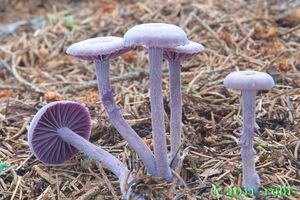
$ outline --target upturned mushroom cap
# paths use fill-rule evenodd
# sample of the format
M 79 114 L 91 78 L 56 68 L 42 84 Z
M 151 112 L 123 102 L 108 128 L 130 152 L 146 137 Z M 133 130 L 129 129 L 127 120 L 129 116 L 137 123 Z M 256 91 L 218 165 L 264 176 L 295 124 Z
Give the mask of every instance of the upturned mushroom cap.
M 204 46 L 198 43 L 192 41 L 188 41 L 188 44 L 174 47 L 172 48 L 168 48 L 164 49 L 164 57 L 167 59 L 171 59 L 175 60 L 176 59 L 187 59 L 203 51 L 204 51 Z
M 181 45 L 184 45 L 188 43 L 187 35 L 186 34 L 182 29 L 177 26 L 172 24 L 158 23 L 145 23 L 147 24 L 142 24 L 135 26 L 127 31 L 124 36 L 124 45 L 128 47 L 131 46 L 140 46 L 145 45 L 149 47 L 155 47 L 164 48 L 173 47 Z
M 41 108 L 34 117 L 30 125 L 28 132 L 28 140 L 29 146 L 34 155 L 41 161 L 48 164 L 57 164 L 62 163 L 70 159 L 78 153 L 78 151 L 76 148 L 65 142 L 60 138 L 57 132 L 58 128 L 68 128 L 79 135 L 84 139 L 88 140 L 91 132 L 91 122 L 89 113 L 86 107 L 78 103 L 69 101 L 59 101 L 50 103 Z
M 109 36 L 105 37 L 100 37 L 88 39 L 83 41 L 72 44 L 67 50 L 66 53 L 73 56 L 86 60 L 94 60 L 98 59 L 103 60 L 115 58 L 124 53 L 131 50 L 133 48 L 128 47 L 124 47 L 123 38 L 119 37 Z
M 228 75 L 227 76 L 224 81 L 224 86 L 230 88 L 242 90 L 266 90 L 272 88 L 275 84 L 273 78 L 268 74 L 263 72 L 251 71 L 236 71 L 238 72 L 233 72 Z

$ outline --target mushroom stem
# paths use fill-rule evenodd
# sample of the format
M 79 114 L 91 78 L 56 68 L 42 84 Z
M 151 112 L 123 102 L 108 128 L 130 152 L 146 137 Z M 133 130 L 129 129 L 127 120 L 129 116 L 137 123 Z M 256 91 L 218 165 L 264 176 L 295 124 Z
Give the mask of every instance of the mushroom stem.
M 62 140 L 71 145 L 77 149 L 83 152 L 90 157 L 90 158 L 98 161 L 111 171 L 116 175 L 118 176 L 120 183 L 121 188 L 122 190 L 124 184 L 128 184 L 125 182 L 128 182 L 133 178 L 129 176 L 130 173 L 128 169 L 124 164 L 111 154 L 97 146 L 91 143 L 68 128 L 61 128 L 57 130 L 58 135 L 62 138 Z
M 243 114 L 243 127 L 241 141 L 242 141 L 241 152 L 242 159 L 243 175 L 243 187 L 250 191 L 253 190 L 256 194 L 259 189 L 259 177 L 256 171 L 255 166 L 255 151 L 253 147 L 254 136 L 255 126 L 255 116 L 256 106 L 255 102 L 256 96 L 256 91 L 244 90 L 243 92 L 242 90 L 243 106 L 242 110 Z
M 119 108 L 116 104 L 114 100 L 113 94 L 113 90 L 111 89 L 109 77 L 109 60 L 95 60 L 96 70 L 96 74 L 98 85 L 99 94 L 106 111 L 111 122 L 117 130 L 128 143 L 136 152 L 141 159 L 149 173 L 152 175 L 156 175 L 156 169 L 153 155 L 150 149 L 138 135 L 130 126 L 125 120 L 122 115 Z
M 149 52 L 150 74 L 150 93 L 151 115 L 152 129 L 154 148 L 154 153 L 157 172 L 158 176 L 168 179 L 166 180 L 171 180 L 172 176 L 170 168 L 167 161 L 167 154 L 166 135 L 164 115 L 164 110 L 162 90 L 162 71 L 163 49 L 154 47 L 149 47 Z
M 171 146 L 171 159 L 175 158 L 173 167 L 174 165 L 175 167 L 178 160 L 178 156 L 177 153 L 181 143 L 182 121 L 182 105 L 181 84 L 181 79 L 180 75 L 181 69 L 181 65 L 179 60 L 168 60 L 169 64 L 169 76 L 170 82 L 169 80 L 170 96 L 170 107 L 171 111 L 170 122 Z

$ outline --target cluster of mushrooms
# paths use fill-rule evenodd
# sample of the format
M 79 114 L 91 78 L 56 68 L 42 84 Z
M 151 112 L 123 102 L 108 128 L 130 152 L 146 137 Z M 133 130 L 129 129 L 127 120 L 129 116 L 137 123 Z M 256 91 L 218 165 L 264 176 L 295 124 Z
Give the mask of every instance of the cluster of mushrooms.
M 71 45 L 67 50 L 67 54 L 86 60 L 94 60 L 100 99 L 112 124 L 122 136 L 135 151 L 143 163 L 149 175 L 163 178 L 169 181 L 173 179 L 172 169 L 176 167 L 180 153 L 182 125 L 182 105 L 180 73 L 181 69 L 181 60 L 188 59 L 204 50 L 203 45 L 188 40 L 185 32 L 180 28 L 172 24 L 156 23 L 148 23 L 135 26 L 125 33 L 124 38 L 111 36 L 88 39 Z M 31 151 L 40 161 L 49 164 L 58 164 L 67 161 L 73 157 L 80 151 L 84 153 L 93 159 L 98 161 L 118 176 L 121 190 L 127 199 L 131 199 L 127 185 L 135 179 L 125 164 L 108 152 L 88 141 L 91 133 L 91 125 L 90 114 L 85 106 L 75 102 L 67 101 L 58 101 L 47 104 L 40 109 L 31 122 L 28 132 L 28 140 Z M 114 101 L 114 92 L 110 85 L 109 72 L 110 60 L 132 50 L 141 45 L 148 51 L 150 68 L 149 72 L 150 80 L 150 93 L 153 145 L 154 153 L 125 120 L 119 108 Z M 241 152 L 243 168 L 243 186 L 257 193 L 259 189 L 259 178 L 255 169 L 253 142 L 255 129 L 255 98 L 257 90 L 268 89 L 274 86 L 274 80 L 267 74 L 262 72 L 248 71 L 240 71 L 229 74 L 223 83 L 227 87 L 242 90 L 243 98 L 243 115 L 244 123 L 241 142 Z M 164 58 L 169 64 L 170 109 L 171 113 L 170 120 L 171 150 L 170 159 L 168 159 L 162 88 L 162 64 Z

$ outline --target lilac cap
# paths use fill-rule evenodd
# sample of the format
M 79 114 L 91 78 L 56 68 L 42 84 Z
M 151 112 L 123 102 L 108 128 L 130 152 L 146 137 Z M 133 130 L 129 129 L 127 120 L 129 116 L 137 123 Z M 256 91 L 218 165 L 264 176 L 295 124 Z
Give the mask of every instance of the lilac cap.
M 41 161 L 48 164 L 57 164 L 62 163 L 70 159 L 74 156 L 79 152 L 76 148 L 65 142 L 60 138 L 57 132 L 59 128 L 67 127 L 88 141 L 91 131 L 91 122 L 89 113 L 86 107 L 78 103 L 69 101 L 56 101 L 48 104 L 41 108 L 33 118 L 28 131 L 28 140 L 29 146 L 34 155 Z
M 124 53 L 131 50 L 133 48 L 128 47 L 124 47 L 123 38 L 119 37 L 109 36 L 105 37 L 100 37 L 88 39 L 83 41 L 72 44 L 67 50 L 66 53 L 73 56 L 86 60 L 94 60 L 98 59 L 103 60 L 115 58 Z
M 236 71 L 238 72 L 233 72 L 228 75 L 227 76 L 224 81 L 224 86 L 230 88 L 242 90 L 266 90 L 272 88 L 275 84 L 273 78 L 268 74 L 263 72 L 251 71 Z
M 188 44 L 171 48 L 168 48 L 164 49 L 164 58 L 171 60 L 174 60 L 179 59 L 179 60 L 183 59 L 187 59 L 192 57 L 197 54 L 205 50 L 204 46 L 198 43 L 192 41 L 188 41 Z
M 140 46 L 145 45 L 149 47 L 155 47 L 164 48 L 173 47 L 181 45 L 184 45 L 188 43 L 187 35 L 186 34 L 181 28 L 177 26 L 172 24 L 158 23 L 145 23 L 147 24 L 142 24 L 135 26 L 127 31 L 124 36 L 124 45 L 127 46 Z

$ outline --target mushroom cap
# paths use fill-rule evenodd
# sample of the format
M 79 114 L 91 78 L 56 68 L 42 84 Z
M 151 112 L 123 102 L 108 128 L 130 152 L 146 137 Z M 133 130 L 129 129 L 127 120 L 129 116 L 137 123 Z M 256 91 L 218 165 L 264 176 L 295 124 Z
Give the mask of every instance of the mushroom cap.
M 187 59 L 192 57 L 197 54 L 205 50 L 204 46 L 196 42 L 190 41 L 188 41 L 188 44 L 174 47 L 172 48 L 168 48 L 164 49 L 164 57 L 167 59 L 173 59 L 171 60 L 180 59 Z
M 91 121 L 89 113 L 86 107 L 78 103 L 69 101 L 56 101 L 48 104 L 42 107 L 36 114 L 32 120 L 28 132 L 28 140 L 29 146 L 34 155 L 41 161 L 48 164 L 57 164 L 62 163 L 70 159 L 74 156 L 79 152 L 76 148 L 65 142 L 60 138 L 57 132 L 58 128 L 68 128 L 82 137 L 87 140 L 89 139 L 91 131 Z
M 122 54 L 132 49 L 132 48 L 128 47 L 124 47 L 124 40 L 120 37 L 109 36 L 105 37 L 98 37 L 89 39 L 72 44 L 67 50 L 66 53 L 73 56 L 86 60 L 92 60 L 101 59 L 99 60 L 111 59 L 117 57 Z
M 137 25 L 127 31 L 124 36 L 124 45 L 127 46 L 140 46 L 145 45 L 149 47 L 153 47 L 166 48 L 173 47 L 181 45 L 184 45 L 188 43 L 187 35 L 186 34 L 181 28 L 177 26 L 172 24 L 158 23 L 145 23 L 147 24 L 143 24 Z
M 233 72 L 228 75 L 227 76 L 224 81 L 224 86 L 230 88 L 242 90 L 266 90 L 272 88 L 275 84 L 273 79 L 269 74 L 262 72 L 252 71 L 248 70 L 250 71 L 241 71 Z

